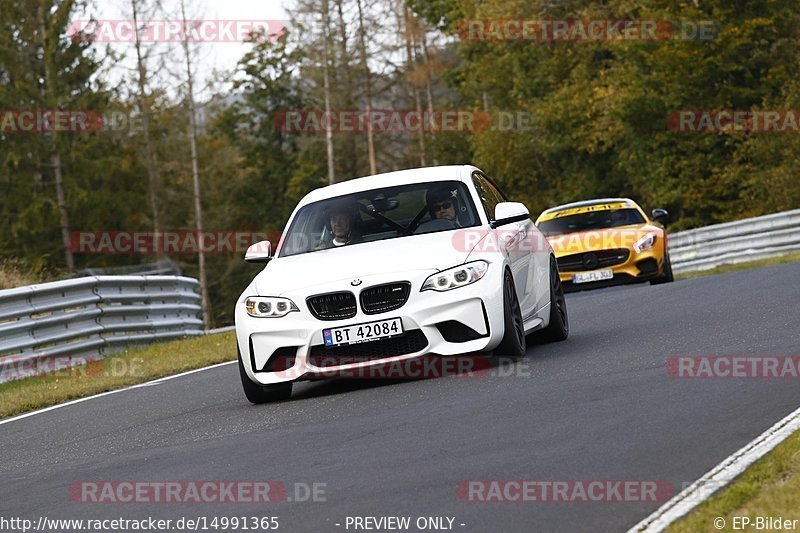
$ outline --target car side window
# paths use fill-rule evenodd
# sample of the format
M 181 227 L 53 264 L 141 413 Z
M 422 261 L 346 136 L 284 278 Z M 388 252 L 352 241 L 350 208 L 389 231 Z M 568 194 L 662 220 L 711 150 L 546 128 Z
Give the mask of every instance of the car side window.
M 497 203 L 504 202 L 509 200 L 505 194 L 496 186 L 492 180 L 484 176 L 483 178 L 489 190 L 496 197 Z
M 486 213 L 487 217 L 490 221 L 495 219 L 495 208 L 497 204 L 504 201 L 504 200 L 498 191 L 481 175 L 477 173 L 473 173 L 473 181 Z

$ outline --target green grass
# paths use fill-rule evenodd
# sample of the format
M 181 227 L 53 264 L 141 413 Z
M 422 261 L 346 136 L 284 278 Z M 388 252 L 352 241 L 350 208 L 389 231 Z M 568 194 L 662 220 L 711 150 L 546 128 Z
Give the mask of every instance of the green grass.
M 677 533 L 703 531 L 720 531 L 714 527 L 714 520 L 721 516 L 725 521 L 724 531 L 733 531 L 733 517 L 747 516 L 754 520 L 757 516 L 790 519 L 800 519 L 800 432 L 796 432 L 746 471 L 730 485 L 714 496 L 701 504 L 686 517 L 672 525 L 667 531 Z
M 719 274 L 739 271 L 774 265 L 800 261 L 800 252 L 795 252 L 773 257 L 736 264 L 723 265 L 712 269 L 688 272 L 675 275 L 675 279 L 687 279 Z
M 54 371 L 42 376 L 31 377 L 0 384 L 0 419 L 29 411 L 104 392 L 223 362 L 236 360 L 235 332 L 221 334 L 190 338 L 130 349 L 84 365 Z
M 8 289 L 63 279 L 68 277 L 66 270 L 55 268 L 49 268 L 42 265 L 31 265 L 19 260 L 11 259 L 0 259 L 0 290 L 4 289 Z

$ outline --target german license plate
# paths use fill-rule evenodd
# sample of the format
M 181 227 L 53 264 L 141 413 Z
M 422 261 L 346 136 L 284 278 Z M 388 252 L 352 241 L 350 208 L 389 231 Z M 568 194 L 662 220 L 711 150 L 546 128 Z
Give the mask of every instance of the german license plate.
M 580 273 L 573 274 L 573 283 L 577 284 L 582 283 L 612 279 L 613 277 L 613 271 L 609 269 Z
M 323 329 L 323 338 L 325 346 L 339 346 L 373 341 L 396 336 L 403 334 L 402 320 L 399 318 L 388 319 L 342 327 Z

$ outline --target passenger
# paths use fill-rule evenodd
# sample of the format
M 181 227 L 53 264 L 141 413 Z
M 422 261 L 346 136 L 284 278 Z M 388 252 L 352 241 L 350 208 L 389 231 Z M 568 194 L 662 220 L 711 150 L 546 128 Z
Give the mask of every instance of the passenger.
M 461 227 L 457 214 L 458 214 L 460 206 L 456 195 L 456 191 L 445 188 L 429 190 L 426 196 L 426 202 L 430 215 L 433 220 L 442 219 L 451 221 L 457 227 Z

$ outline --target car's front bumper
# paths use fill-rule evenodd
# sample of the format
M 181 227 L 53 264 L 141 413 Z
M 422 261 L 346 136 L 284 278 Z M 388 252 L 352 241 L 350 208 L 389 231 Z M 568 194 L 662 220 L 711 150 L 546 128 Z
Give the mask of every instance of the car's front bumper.
M 293 300 L 300 310 L 279 318 L 254 318 L 245 312 L 243 301 L 250 294 L 244 293 L 237 303 L 235 310 L 237 342 L 246 373 L 253 381 L 264 385 L 290 381 L 313 379 L 414 358 L 427 354 L 454 355 L 491 350 L 500 342 L 503 332 L 502 272 L 500 264 L 491 264 L 484 277 L 473 284 L 443 292 L 419 291 L 425 279 L 437 271 L 429 270 L 364 277 L 360 286 L 352 287 L 349 279 L 314 287 L 313 294 L 351 290 L 358 301 L 360 291 L 369 287 L 397 281 L 408 281 L 412 285 L 408 301 L 399 309 L 379 314 L 365 314 L 360 305 L 355 316 L 345 320 L 320 320 L 312 316 L 306 303 L 307 291 L 289 291 L 279 295 Z M 401 318 L 404 336 L 354 345 L 352 352 L 344 347 L 324 348 L 323 329 L 378 321 L 391 318 Z M 457 326 L 454 333 L 451 322 L 457 322 L 473 332 L 465 337 L 458 332 L 468 331 Z
M 665 266 L 664 242 L 659 240 L 653 248 L 639 253 L 630 247 L 628 259 L 619 264 L 599 268 L 596 270 L 609 269 L 613 271 L 613 278 L 607 280 L 579 283 L 572 282 L 575 274 L 587 272 L 587 270 L 576 271 L 560 270 L 560 277 L 566 291 L 573 291 L 649 281 L 663 275 Z

